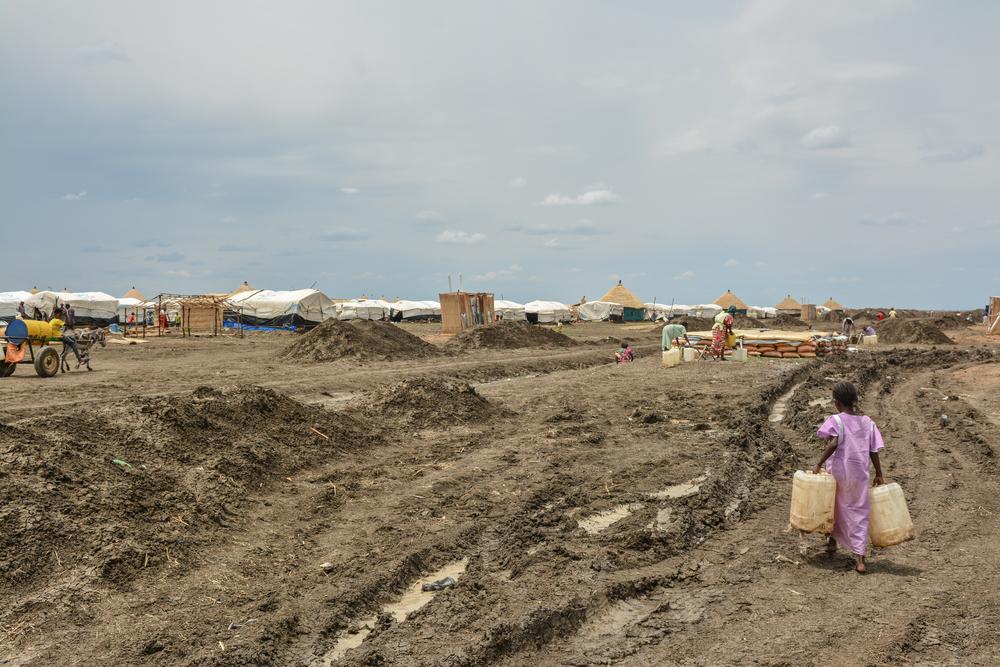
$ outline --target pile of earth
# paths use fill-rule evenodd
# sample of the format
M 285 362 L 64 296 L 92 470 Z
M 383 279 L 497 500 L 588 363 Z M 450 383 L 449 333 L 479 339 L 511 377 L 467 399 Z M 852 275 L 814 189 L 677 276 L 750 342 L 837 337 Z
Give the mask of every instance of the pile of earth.
M 938 328 L 925 321 L 899 318 L 885 320 L 876 326 L 879 343 L 899 344 L 910 343 L 943 344 L 954 344 L 954 341 Z
M 784 313 L 780 313 L 774 318 L 765 320 L 769 328 L 780 329 L 804 329 L 808 325 L 800 319 L 800 317 Z
M 346 359 L 369 361 L 374 360 L 395 360 L 430 357 L 442 354 L 437 347 L 389 322 L 368 320 L 341 321 L 330 318 L 299 337 L 282 352 L 281 357 L 295 362 L 325 362 Z
M 714 320 L 711 318 L 702 318 L 686 316 L 671 319 L 669 324 L 679 324 L 685 327 L 687 331 L 692 332 L 698 331 L 703 332 L 711 330 Z M 658 330 L 663 329 L 660 326 Z
M 465 423 L 479 422 L 506 414 L 506 410 L 492 404 L 467 383 L 439 378 L 414 378 L 376 388 L 354 402 L 351 408 L 359 413 L 382 422 L 389 420 L 420 428 L 432 426 L 445 427 L 455 420 Z
M 932 325 L 940 329 L 959 329 L 966 328 L 975 322 L 970 322 L 961 315 L 950 314 L 948 315 L 942 315 L 931 321 Z
M 192 550 L 219 540 L 219 531 L 240 520 L 247 496 L 282 480 L 299 469 L 354 448 L 368 448 L 378 441 L 365 433 L 352 418 L 301 404 L 270 389 L 247 385 L 221 389 L 203 387 L 183 396 L 136 398 L 31 418 L 0 426 L 0 586 L 8 591 L 33 590 L 71 580 L 84 590 L 101 585 L 124 589 L 143 571 L 154 572 L 166 565 L 194 566 Z
M 457 334 L 448 342 L 447 346 L 461 350 L 482 349 L 514 349 L 532 347 L 566 347 L 575 345 L 576 341 L 563 334 L 543 326 L 517 321 L 502 321 L 493 325 L 479 326 L 467 329 Z

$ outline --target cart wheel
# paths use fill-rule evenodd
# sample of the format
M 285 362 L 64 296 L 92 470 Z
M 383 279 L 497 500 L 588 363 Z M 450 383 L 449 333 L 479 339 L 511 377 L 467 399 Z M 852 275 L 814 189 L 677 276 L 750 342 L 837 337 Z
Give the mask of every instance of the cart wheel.
M 58 373 L 60 365 L 60 359 L 59 354 L 56 349 L 50 346 L 45 346 L 40 350 L 35 359 L 35 369 L 38 376 L 45 378 L 54 376 Z
M 4 361 L 0 361 L 0 377 L 9 377 L 15 372 L 16 368 L 16 363 L 8 363 Z

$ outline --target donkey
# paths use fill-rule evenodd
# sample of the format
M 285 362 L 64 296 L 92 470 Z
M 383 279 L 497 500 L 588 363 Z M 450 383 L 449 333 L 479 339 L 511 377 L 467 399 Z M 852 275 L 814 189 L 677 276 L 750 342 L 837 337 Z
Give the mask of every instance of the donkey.
M 64 333 L 63 349 L 60 360 L 61 369 L 63 373 L 69 370 L 68 354 L 75 351 L 78 362 L 75 368 L 79 369 L 84 364 L 89 372 L 93 370 L 90 364 L 92 348 L 98 344 L 102 347 L 106 347 L 106 328 L 97 329 L 85 330 L 77 335 L 73 330 Z M 75 342 L 76 350 L 73 349 L 73 345 L 67 343 L 65 339 L 72 337 Z

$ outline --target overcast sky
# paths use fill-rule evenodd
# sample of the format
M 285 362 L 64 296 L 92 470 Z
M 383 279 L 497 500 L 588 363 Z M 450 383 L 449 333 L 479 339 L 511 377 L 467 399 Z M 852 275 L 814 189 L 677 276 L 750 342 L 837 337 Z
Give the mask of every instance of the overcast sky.
M 134 284 L 144 293 L 225 291 L 248 279 L 257 288 L 292 289 L 315 285 L 332 297 L 434 298 L 452 280 L 514 300 L 598 298 L 619 279 L 645 301 L 707 302 L 729 288 L 752 304 L 772 305 L 787 293 L 821 303 L 830 295 L 851 306 L 973 307 L 1000 290 L 1000 77 L 1000 2 L 799 1 L 725 2 L 332 2 L 324 1 L 16 2 L 0 2 L 0 185 L 4 235 L 0 291 L 43 287 L 122 294 Z

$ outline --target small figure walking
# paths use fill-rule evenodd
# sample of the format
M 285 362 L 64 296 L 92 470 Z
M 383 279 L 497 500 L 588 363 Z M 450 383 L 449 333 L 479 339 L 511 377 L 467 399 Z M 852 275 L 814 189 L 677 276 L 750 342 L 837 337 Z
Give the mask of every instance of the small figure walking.
M 869 483 L 869 461 L 875 468 L 874 485 L 884 484 L 879 454 L 884 445 L 880 430 L 870 418 L 861 414 L 858 405 L 858 391 L 851 382 L 838 382 L 833 389 L 833 401 L 838 413 L 829 417 L 817 432 L 817 436 L 829 442 L 813 471 L 818 474 L 825 463 L 827 470 L 837 481 L 833 533 L 827 543 L 827 553 L 834 554 L 839 543 L 850 548 L 855 558 L 855 570 L 862 575 L 865 571 L 865 556 L 867 551 L 870 508 Z

